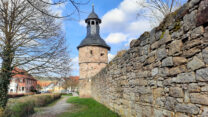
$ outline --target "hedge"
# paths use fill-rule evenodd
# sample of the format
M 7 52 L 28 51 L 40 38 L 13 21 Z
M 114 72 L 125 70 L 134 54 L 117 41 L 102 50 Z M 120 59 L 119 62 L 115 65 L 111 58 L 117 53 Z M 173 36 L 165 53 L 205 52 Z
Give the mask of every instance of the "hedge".
M 60 98 L 61 96 L 61 94 L 36 94 L 38 95 L 27 96 L 16 99 L 10 99 L 4 112 L 4 117 L 26 117 L 31 114 L 34 113 L 34 107 L 39 107 L 44 106 L 54 101 L 55 100 Z

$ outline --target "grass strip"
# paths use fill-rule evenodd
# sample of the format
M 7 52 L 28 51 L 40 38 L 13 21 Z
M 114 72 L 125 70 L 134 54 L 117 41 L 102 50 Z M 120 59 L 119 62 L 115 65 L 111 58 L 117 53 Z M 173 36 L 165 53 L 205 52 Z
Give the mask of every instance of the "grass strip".
M 81 110 L 77 111 L 73 112 L 74 111 L 69 110 L 69 112 L 66 112 L 59 115 L 58 117 L 118 117 L 120 116 L 116 113 L 112 111 L 103 105 L 94 100 L 95 99 L 89 98 L 83 98 L 75 97 L 71 97 L 66 101 L 69 103 L 73 103 L 71 104 L 77 105 L 75 107 Z M 74 107 L 72 108 L 74 109 Z

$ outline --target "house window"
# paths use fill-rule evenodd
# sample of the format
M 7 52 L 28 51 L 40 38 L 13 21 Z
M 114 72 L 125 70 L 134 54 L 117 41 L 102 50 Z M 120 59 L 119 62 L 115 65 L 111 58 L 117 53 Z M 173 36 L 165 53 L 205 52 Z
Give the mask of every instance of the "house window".
M 104 56 L 104 53 L 101 53 L 100 56 Z
M 22 87 L 22 91 L 24 91 L 24 87 Z
M 13 89 L 10 89 L 10 92 L 13 92 Z

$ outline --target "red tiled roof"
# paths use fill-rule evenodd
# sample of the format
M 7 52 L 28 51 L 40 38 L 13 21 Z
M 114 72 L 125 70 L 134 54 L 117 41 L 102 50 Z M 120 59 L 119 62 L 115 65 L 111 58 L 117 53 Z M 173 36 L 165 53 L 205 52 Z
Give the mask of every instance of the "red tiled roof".
M 79 76 L 71 76 L 68 78 L 75 80 L 79 80 Z
M 33 76 L 29 74 L 24 70 L 20 69 L 16 67 L 15 67 L 12 72 L 14 75 L 11 77 L 16 78 L 20 78 L 27 79 L 36 80 Z

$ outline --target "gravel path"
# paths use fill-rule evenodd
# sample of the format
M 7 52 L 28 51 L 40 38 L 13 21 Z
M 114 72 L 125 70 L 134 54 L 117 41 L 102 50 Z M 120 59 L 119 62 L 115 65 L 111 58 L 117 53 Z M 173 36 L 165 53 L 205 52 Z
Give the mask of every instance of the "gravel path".
M 61 99 L 54 105 L 50 107 L 45 107 L 41 108 L 41 111 L 34 114 L 29 117 L 56 117 L 56 115 L 67 111 L 72 105 L 72 104 L 66 102 L 69 97 L 67 96 L 68 97 L 64 97 Z

